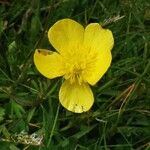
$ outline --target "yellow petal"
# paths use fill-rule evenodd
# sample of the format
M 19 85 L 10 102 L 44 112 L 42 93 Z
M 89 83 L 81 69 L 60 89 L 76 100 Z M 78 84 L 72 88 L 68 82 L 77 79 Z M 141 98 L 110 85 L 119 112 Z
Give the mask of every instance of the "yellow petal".
M 34 55 L 34 62 L 36 67 L 40 73 L 46 77 L 51 79 L 52 78 L 58 77 L 64 75 L 63 66 L 63 60 L 62 58 L 58 53 L 43 49 L 36 49 Z
M 88 84 L 86 83 L 82 83 L 81 85 L 77 83 L 70 84 L 70 83 L 67 79 L 63 84 L 60 89 L 59 95 L 60 103 L 68 110 L 76 113 L 80 113 L 85 112 L 89 110 L 93 104 L 94 100 L 93 94 Z
M 96 23 L 92 23 L 90 24 L 85 28 L 84 39 L 84 45 L 88 46 L 89 47 L 92 49 L 96 49 L 100 51 L 107 50 L 111 50 L 114 44 L 114 39 L 112 33 L 109 29 L 105 29 L 100 26 L 100 24 Z
M 97 81 L 105 74 L 109 67 L 111 63 L 112 58 L 111 51 L 109 50 L 105 50 L 107 51 L 104 51 L 100 53 L 97 54 L 97 56 L 95 56 L 95 59 L 91 59 L 87 65 L 87 67 L 83 74 L 82 75 L 85 81 L 86 81 L 90 84 L 92 85 L 96 84 Z
M 72 47 L 74 47 L 74 45 L 79 45 L 83 42 L 84 30 L 83 26 L 76 22 L 76 21 L 69 19 L 63 19 L 59 21 L 58 21 L 49 29 L 48 33 L 48 37 L 50 42 L 56 50 L 60 52 L 60 54 L 63 50 L 63 52 L 67 50 L 71 50 Z
M 91 23 L 86 27 L 84 37 L 84 44 L 86 48 L 90 50 L 89 51 L 87 67 L 83 75 L 84 80 L 88 82 L 89 84 L 94 85 L 105 73 L 108 69 L 111 63 L 112 58 L 111 51 L 112 48 L 114 44 L 114 41 L 113 36 L 111 31 L 107 29 L 103 29 L 98 23 Z

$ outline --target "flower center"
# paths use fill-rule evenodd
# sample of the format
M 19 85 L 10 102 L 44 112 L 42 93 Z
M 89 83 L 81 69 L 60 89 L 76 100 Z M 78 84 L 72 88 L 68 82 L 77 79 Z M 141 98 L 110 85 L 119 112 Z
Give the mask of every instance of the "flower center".
M 67 64 L 66 63 L 66 68 L 67 72 L 65 76 L 64 77 L 65 79 L 70 81 L 71 84 L 75 82 L 78 82 L 80 85 L 83 81 L 83 79 L 82 75 L 86 66 L 84 62 L 79 62 L 81 63 Z
M 91 66 L 92 66 L 97 58 L 97 51 L 95 51 L 89 47 L 81 46 L 77 46 L 79 47 L 75 47 L 63 54 L 64 62 L 65 62 L 64 65 L 65 74 L 64 77 L 65 79 L 70 81 L 71 84 L 76 82 L 80 84 L 82 84 L 84 82 L 88 82 L 86 81 L 85 80 L 85 74 L 89 68 Z

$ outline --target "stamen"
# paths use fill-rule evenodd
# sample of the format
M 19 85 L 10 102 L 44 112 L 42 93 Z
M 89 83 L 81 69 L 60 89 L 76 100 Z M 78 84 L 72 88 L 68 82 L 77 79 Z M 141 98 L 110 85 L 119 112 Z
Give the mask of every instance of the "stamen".
M 75 64 L 68 66 L 68 63 L 67 65 L 68 69 L 67 67 L 68 72 L 69 73 L 65 75 L 65 79 L 71 80 L 70 81 L 71 84 L 75 82 L 78 82 L 80 85 L 83 81 L 82 72 L 83 72 L 85 68 L 85 64 L 82 63 L 80 64 L 75 63 Z

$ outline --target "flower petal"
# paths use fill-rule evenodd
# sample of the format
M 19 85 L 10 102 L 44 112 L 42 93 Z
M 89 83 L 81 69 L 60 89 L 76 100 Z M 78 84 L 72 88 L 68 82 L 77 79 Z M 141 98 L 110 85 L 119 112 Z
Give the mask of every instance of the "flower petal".
M 40 73 L 46 77 L 51 79 L 52 78 L 58 77 L 64 75 L 63 66 L 63 61 L 62 57 L 58 53 L 43 49 L 36 49 L 34 55 L 34 62 L 36 67 Z
M 114 39 L 112 33 L 109 29 L 106 29 L 102 28 L 100 24 L 96 23 L 92 23 L 90 24 L 85 28 L 84 39 L 84 45 L 85 45 L 91 48 L 92 49 L 96 49 L 100 51 L 107 50 L 111 50 L 114 44 Z
M 77 83 L 70 84 L 70 83 L 67 79 L 63 84 L 60 89 L 59 95 L 60 103 L 68 110 L 76 113 L 80 113 L 85 112 L 89 110 L 93 104 L 94 100 L 93 94 L 88 84 L 86 83 L 82 83 L 81 85 Z
M 93 85 L 102 77 L 109 67 L 112 59 L 111 50 L 114 44 L 114 41 L 113 36 L 111 31 L 107 29 L 103 29 L 98 23 L 91 23 L 86 27 L 84 37 L 84 44 L 87 48 L 90 51 L 88 56 L 89 58 L 87 66 L 87 68 L 83 74 L 83 76 L 84 80 L 88 82 L 89 84 Z
M 95 59 L 91 60 L 88 64 L 86 69 L 82 75 L 85 81 L 86 81 L 90 84 L 92 85 L 96 84 L 96 83 L 105 73 L 108 69 L 111 63 L 112 58 L 111 51 L 109 50 L 105 50 L 107 51 L 103 51 L 96 56 Z
M 77 45 L 82 43 L 83 42 L 84 30 L 83 26 L 76 22 L 76 21 L 69 19 L 63 19 L 59 21 L 58 21 L 49 29 L 48 33 L 48 37 L 50 42 L 56 50 L 60 52 L 61 53 L 63 51 L 70 50 L 70 47 L 75 47 L 72 45 Z

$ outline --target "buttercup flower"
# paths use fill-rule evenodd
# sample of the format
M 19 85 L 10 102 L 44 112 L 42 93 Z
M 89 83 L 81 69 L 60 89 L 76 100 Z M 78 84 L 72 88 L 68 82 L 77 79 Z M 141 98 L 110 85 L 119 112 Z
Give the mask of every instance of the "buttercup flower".
M 61 104 L 68 110 L 76 113 L 80 113 L 88 111 L 92 106 L 94 101 L 94 97 L 89 85 L 94 85 L 102 77 L 109 67 L 112 59 L 111 50 L 113 46 L 114 42 L 113 36 L 111 31 L 107 29 L 103 29 L 98 23 L 91 23 L 84 28 L 84 27 L 75 21 L 70 19 L 63 19 L 58 21 L 49 29 L 48 34 L 49 41 L 56 50 L 56 52 L 51 51 L 43 49 L 36 49 L 34 55 L 34 62 L 39 72 L 46 77 L 50 79 L 58 77 L 63 76 L 64 80 L 59 92 L 59 99 Z

